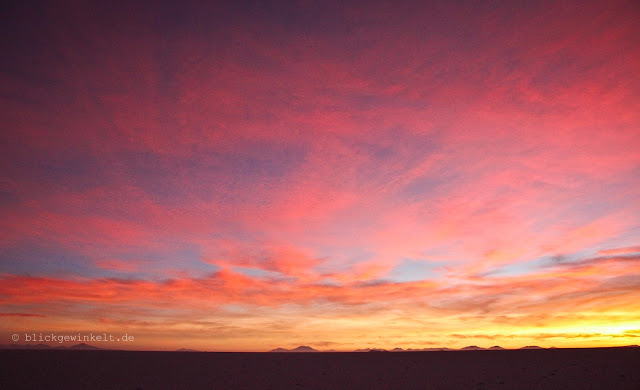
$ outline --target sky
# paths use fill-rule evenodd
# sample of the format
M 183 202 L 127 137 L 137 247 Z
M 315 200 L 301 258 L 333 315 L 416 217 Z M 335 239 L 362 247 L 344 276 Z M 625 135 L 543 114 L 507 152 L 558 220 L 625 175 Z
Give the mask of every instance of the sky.
M 640 344 L 640 7 L 638 1 L 450 1 L 294 2 L 11 2 L 2 6 L 0 35 L 0 344 L 10 344 L 12 334 L 112 333 L 136 336 L 131 344 L 110 344 L 107 348 L 167 350 L 186 348 L 214 351 L 262 351 L 306 345 L 319 349 L 463 347 L 469 345 L 588 347 Z

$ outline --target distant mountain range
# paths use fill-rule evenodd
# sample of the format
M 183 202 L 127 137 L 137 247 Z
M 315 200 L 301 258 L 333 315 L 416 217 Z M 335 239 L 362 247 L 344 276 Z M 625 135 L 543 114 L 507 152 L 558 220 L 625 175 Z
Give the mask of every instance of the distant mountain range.
M 353 352 L 390 352 L 384 349 L 379 349 L 375 348 L 373 349 L 368 348 L 364 349 L 358 349 Z
M 414 349 L 410 348 L 406 350 L 409 351 L 453 351 L 454 349 L 447 348 L 443 347 L 434 347 L 436 348 L 431 347 L 433 348 Z
M 433 351 L 465 351 L 488 350 L 507 350 L 504 348 L 496 345 L 491 347 L 487 348 L 480 347 L 475 345 L 471 345 L 459 349 L 455 349 L 443 347 L 427 348 L 417 349 L 409 348 L 405 350 L 397 347 L 393 349 L 389 350 L 381 349 L 372 349 L 368 348 L 362 349 L 357 349 L 353 352 L 410 352 Z M 546 349 L 541 347 L 537 346 L 527 346 L 519 349 Z
M 478 347 L 480 346 L 473 345 L 457 349 L 442 347 L 415 349 L 411 348 L 405 349 L 397 347 L 390 350 L 378 348 L 364 348 L 355 350 L 352 352 L 411 352 L 434 351 L 464 351 L 487 350 L 505 350 L 505 348 L 496 345 L 488 348 Z M 268 352 L 336 352 L 335 350 L 321 351 L 308 346 L 300 346 L 294 349 L 276 348 Z M 528 346 L 520 349 L 542 349 L 544 348 L 533 346 Z
M 442 347 L 415 349 L 412 348 L 404 349 L 397 347 L 390 350 L 375 348 L 356 349 L 352 352 L 411 352 L 434 351 L 465 351 L 488 350 L 507 350 L 497 345 L 487 348 L 472 345 L 458 349 L 454 349 Z M 44 344 L 10 344 L 0 345 L 0 349 L 17 349 L 40 350 L 105 350 L 85 343 L 81 343 L 70 346 L 51 346 Z M 339 352 L 333 349 L 322 351 L 313 348 L 309 346 L 299 346 L 293 349 L 276 348 L 268 352 L 285 352 L 294 353 L 317 352 Z M 522 350 L 548 349 L 539 346 L 526 346 L 518 349 Z M 181 348 L 174 351 L 177 352 L 199 352 L 201 351 L 185 348 Z M 629 345 L 624 348 L 639 348 L 640 346 L 636 345 Z M 550 347 L 549 349 L 557 349 L 554 347 Z
M 353 350 L 353 352 L 411 352 L 434 351 L 465 351 L 488 350 L 507 350 L 504 348 L 496 345 L 488 348 L 478 347 L 480 346 L 472 345 L 458 349 L 454 349 L 443 347 L 415 349 L 412 348 L 404 349 L 397 347 L 390 350 L 378 348 L 366 348 Z M 268 352 L 337 352 L 334 350 L 320 351 L 308 346 L 299 346 L 299 347 L 292 349 L 276 348 Z M 545 349 L 537 346 L 527 346 L 519 349 Z

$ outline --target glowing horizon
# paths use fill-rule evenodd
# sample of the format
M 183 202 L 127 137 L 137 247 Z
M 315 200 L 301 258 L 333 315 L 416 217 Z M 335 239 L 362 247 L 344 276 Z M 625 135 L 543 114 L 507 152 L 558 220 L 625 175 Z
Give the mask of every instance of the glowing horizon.
M 127 349 L 257 351 L 308 345 L 317 349 L 465 347 L 469 345 L 584 347 L 640 344 L 640 28 L 640 6 L 634 1 L 520 4 L 501 7 L 463 2 L 424 2 L 269 5 L 123 5 L 87 3 L 71 7 L 15 5 L 2 29 L 0 76 L 0 344 L 10 344 L 12 333 L 129 333 L 137 339 Z

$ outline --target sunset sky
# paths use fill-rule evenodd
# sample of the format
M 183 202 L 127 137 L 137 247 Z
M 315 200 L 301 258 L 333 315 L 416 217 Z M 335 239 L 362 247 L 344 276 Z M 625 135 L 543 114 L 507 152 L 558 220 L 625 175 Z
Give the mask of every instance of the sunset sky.
M 71 2 L 17 2 L 3 6 L 0 22 L 0 344 L 11 344 L 11 335 L 29 332 L 134 334 L 135 342 L 100 347 L 167 350 L 185 348 L 215 351 L 259 351 L 308 345 L 317 349 L 461 347 L 473 345 L 584 347 L 640 344 L 640 2 L 606 1 L 280 2 Z

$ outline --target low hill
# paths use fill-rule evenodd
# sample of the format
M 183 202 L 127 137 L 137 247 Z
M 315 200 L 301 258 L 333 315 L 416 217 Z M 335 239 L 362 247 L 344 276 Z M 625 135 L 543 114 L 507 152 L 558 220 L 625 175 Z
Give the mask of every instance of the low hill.
M 363 349 L 357 349 L 353 351 L 355 352 L 388 352 L 388 351 L 384 349 L 372 348 L 367 348 Z
M 85 343 L 81 343 L 66 348 L 66 349 L 75 350 L 97 350 L 102 349 Z
M 299 346 L 290 350 L 282 348 L 277 348 L 270 351 L 271 352 L 321 352 L 309 346 Z

